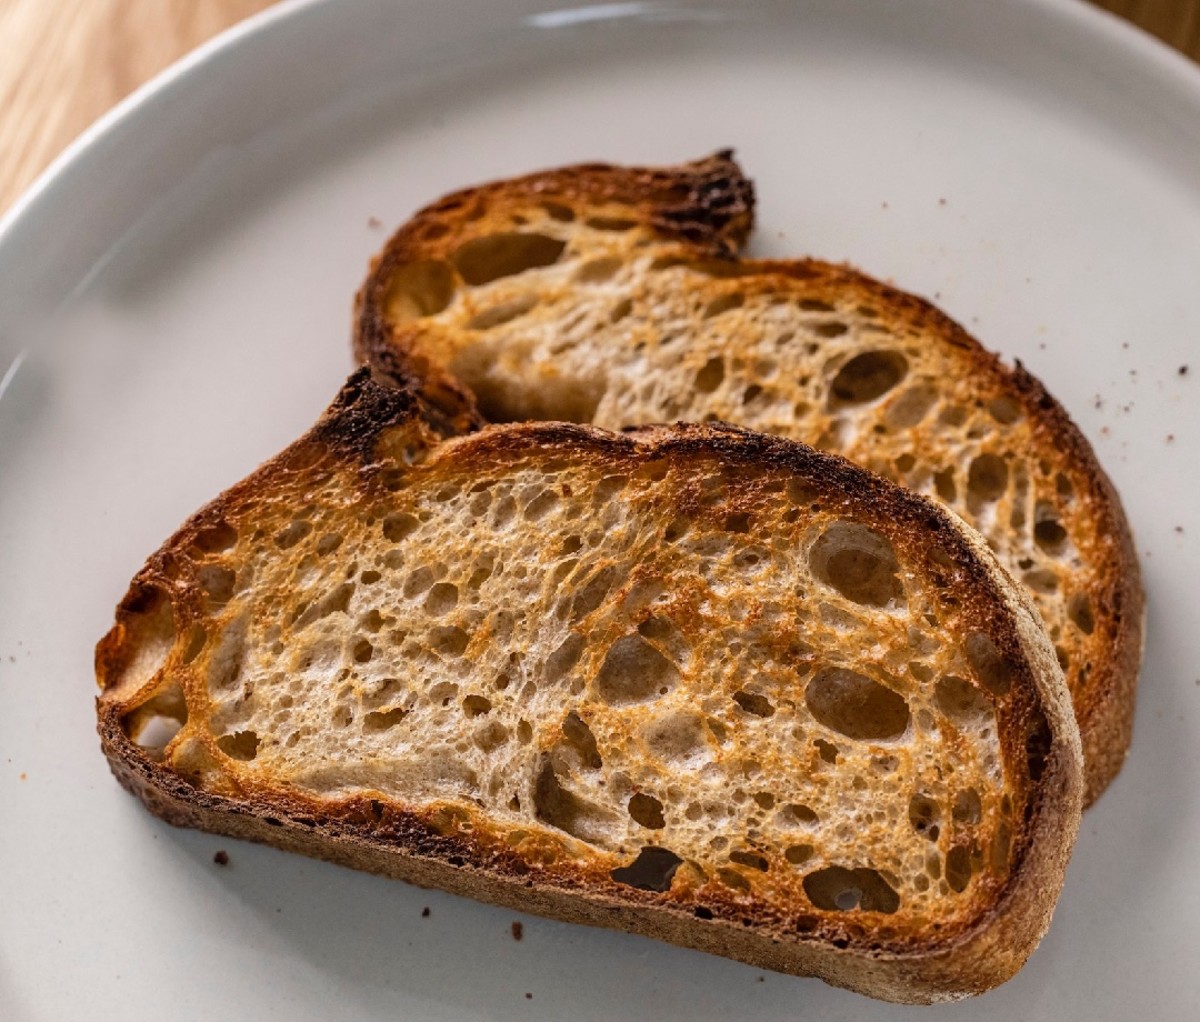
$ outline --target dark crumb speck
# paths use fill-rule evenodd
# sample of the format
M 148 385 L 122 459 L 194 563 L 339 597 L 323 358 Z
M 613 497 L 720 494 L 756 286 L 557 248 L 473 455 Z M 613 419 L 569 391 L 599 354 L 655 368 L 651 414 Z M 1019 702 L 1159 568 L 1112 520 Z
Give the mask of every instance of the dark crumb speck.
M 422 909 L 421 916 L 423 918 L 427 918 L 431 915 L 431 911 L 429 907 L 425 907 Z
M 230 858 L 228 854 L 225 850 L 222 849 L 215 852 L 213 856 L 213 862 L 220 866 L 225 866 L 229 864 Z
M 1093 401 L 1093 407 L 1098 410 L 1103 407 L 1103 399 L 1100 394 L 1095 394 Z
M 941 197 L 938 201 L 939 205 L 943 206 L 947 205 L 947 201 L 945 197 Z M 760 979 L 761 982 L 761 976 Z
M 511 925 L 511 933 L 514 940 L 519 941 L 523 939 L 523 924 L 519 921 L 513 921 Z
M 1188 374 L 1189 368 L 1187 364 L 1183 364 L 1178 368 L 1177 372 L 1179 376 L 1185 376 Z
M 374 229 L 379 229 L 382 225 L 382 221 L 374 215 L 368 217 L 367 223 L 369 228 Z
M 525 996 L 526 999 L 532 999 L 533 996 L 531 992 L 526 992 L 524 996 Z
M 883 201 L 881 204 L 881 208 L 885 210 L 889 208 L 889 205 L 887 201 Z
M 1172 433 L 1166 435 L 1166 443 L 1170 444 L 1175 442 L 1175 435 Z
M 1174 531 L 1178 534 L 1183 534 L 1184 530 L 1183 526 L 1179 525 L 1174 526 Z
M 760 975 L 756 977 L 757 982 L 761 983 L 765 982 L 765 977 L 761 975 Z

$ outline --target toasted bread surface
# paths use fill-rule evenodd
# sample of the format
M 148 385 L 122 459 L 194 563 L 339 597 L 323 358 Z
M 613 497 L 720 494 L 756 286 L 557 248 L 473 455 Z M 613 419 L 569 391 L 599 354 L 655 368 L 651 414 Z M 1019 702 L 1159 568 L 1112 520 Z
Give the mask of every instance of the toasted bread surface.
M 920 1002 L 968 996 L 1000 983 L 1018 969 L 1048 926 L 1078 822 L 1083 786 L 1081 749 L 1062 675 L 1033 608 L 976 535 L 934 504 L 839 459 L 792 442 L 715 424 L 642 429 L 622 435 L 564 423 L 500 426 L 439 444 L 428 410 L 409 388 L 378 385 L 361 369 L 310 434 L 194 516 L 145 564 L 97 650 L 99 734 L 117 778 L 168 821 L 251 839 L 558 918 L 625 929 L 894 1000 Z
M 489 420 L 563 419 L 616 428 L 652 422 L 721 420 L 812 443 L 940 501 L 982 533 L 1011 575 L 1025 585 L 1038 607 L 1067 677 L 1087 762 L 1087 801 L 1095 800 L 1119 770 L 1130 742 L 1142 638 L 1143 599 L 1135 550 L 1118 496 L 1080 431 L 1041 383 L 1019 364 L 1009 368 L 932 305 L 845 267 L 814 261 L 752 261 L 734 255 L 752 226 L 753 191 L 727 152 L 680 168 L 653 170 L 592 165 L 552 171 L 456 193 L 422 211 L 400 229 L 377 258 L 358 298 L 355 350 L 380 369 L 412 359 L 421 372 L 464 382 Z

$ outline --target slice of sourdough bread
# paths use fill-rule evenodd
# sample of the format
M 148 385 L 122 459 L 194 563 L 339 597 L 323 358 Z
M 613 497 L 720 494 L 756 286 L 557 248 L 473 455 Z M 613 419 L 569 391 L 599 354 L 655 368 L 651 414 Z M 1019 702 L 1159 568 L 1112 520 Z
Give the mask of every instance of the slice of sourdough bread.
M 1130 742 L 1142 636 L 1142 596 L 1137 559 L 1120 502 L 1084 437 L 1044 387 L 1019 364 L 1009 369 L 933 306 L 846 268 L 815 261 L 763 262 L 735 258 L 752 225 L 753 190 L 727 153 L 691 165 L 656 170 L 593 165 L 561 169 L 457 192 L 418 213 L 386 244 L 357 298 L 356 353 L 384 371 L 408 358 L 432 380 L 458 379 L 473 391 L 490 420 L 564 419 L 614 428 L 651 422 L 722 420 L 812 443 L 939 500 L 981 532 L 1012 576 L 1026 586 L 1043 617 L 1068 680 L 1087 762 L 1087 801 L 1095 799 L 1121 767 Z
M 620 435 L 569 423 L 499 426 L 439 444 L 413 391 L 378 384 L 360 369 L 313 431 L 191 518 L 136 575 L 96 656 L 101 744 L 119 781 L 167 821 L 253 840 L 559 919 L 620 928 L 902 1002 L 944 1001 L 989 989 L 1018 970 L 1047 928 L 1079 821 L 1083 782 L 1081 750 L 1062 675 L 1034 610 L 976 534 L 929 501 L 802 444 L 714 424 L 649 428 Z

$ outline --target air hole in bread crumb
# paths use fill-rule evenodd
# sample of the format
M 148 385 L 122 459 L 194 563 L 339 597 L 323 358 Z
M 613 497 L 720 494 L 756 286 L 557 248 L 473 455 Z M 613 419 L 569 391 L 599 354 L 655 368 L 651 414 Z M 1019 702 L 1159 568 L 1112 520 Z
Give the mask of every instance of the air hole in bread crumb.
M 751 889 L 750 883 L 744 875 L 738 871 L 725 867 L 717 869 L 717 876 L 721 883 L 730 888 L 736 891 L 744 893 L 749 893 Z
M 555 771 L 551 756 L 543 754 L 538 768 L 534 792 L 534 811 L 536 818 L 547 824 L 583 841 L 594 842 L 601 839 L 614 822 L 610 811 L 577 795 L 562 784 Z
M 784 852 L 784 856 L 787 862 L 793 865 L 800 865 L 810 860 L 815 852 L 814 845 L 808 844 L 789 845 Z
M 561 222 L 572 222 L 575 218 L 575 211 L 569 206 L 559 202 L 547 201 L 543 201 L 542 206 L 547 215 L 552 219 Z
M 753 851 L 743 850 L 736 850 L 731 852 L 729 856 L 730 860 L 738 864 L 764 872 L 769 871 L 769 863 L 765 856 Z
M 760 694 L 749 692 L 745 690 L 739 690 L 733 693 L 733 699 L 744 712 L 762 718 L 768 718 L 774 715 L 775 708 L 768 698 Z
M 628 298 L 623 298 L 613 308 L 610 313 L 609 318 L 611 324 L 616 324 L 625 318 L 631 313 L 633 306 L 632 300 Z
M 217 740 L 217 745 L 220 750 L 232 759 L 240 761 L 250 761 L 256 758 L 260 743 L 258 734 L 251 730 L 243 730 L 221 736 Z
M 1089 597 L 1084 593 L 1076 593 L 1068 603 L 1068 615 L 1073 624 L 1082 632 L 1087 635 L 1091 635 L 1095 627 L 1095 621 Z
M 1056 509 L 1047 502 L 1038 502 L 1035 509 L 1034 539 L 1038 546 L 1047 553 L 1054 554 L 1060 554 L 1067 538 L 1067 533 L 1060 522 Z
M 461 656 L 465 651 L 469 642 L 468 634 L 462 628 L 455 626 L 444 626 L 433 629 L 430 634 L 431 642 L 431 648 L 436 652 L 443 655 L 453 657 Z
M 817 749 L 822 761 L 832 764 L 836 764 L 839 753 L 838 747 L 834 744 L 820 738 L 816 738 L 813 744 Z
M 797 303 L 799 308 L 804 311 L 831 313 L 836 311 L 834 306 L 826 301 L 812 298 L 803 298 Z
M 903 697 L 891 689 L 858 673 L 840 668 L 826 668 L 813 677 L 805 689 L 806 704 L 816 720 L 828 728 L 855 740 L 885 740 L 897 738 L 907 730 L 910 717 L 908 704 Z
M 608 703 L 618 705 L 645 701 L 659 695 L 663 689 L 670 691 L 680 682 L 680 674 L 675 665 L 639 635 L 632 634 L 617 640 L 609 649 L 594 682 L 598 695 Z
M 662 804 L 658 799 L 645 793 L 640 792 L 633 795 L 629 800 L 627 807 L 630 817 L 641 826 L 647 829 L 661 829 L 665 827 L 665 821 Z
M 575 711 L 570 711 L 563 722 L 561 729 L 567 742 L 578 754 L 583 765 L 589 769 L 600 769 L 603 764 L 594 735 L 588 725 Z
M 686 533 L 689 527 L 688 521 L 684 519 L 675 519 L 669 523 L 664 531 L 663 538 L 665 542 L 674 543 Z
M 207 642 L 207 633 L 203 626 L 193 623 L 189 628 L 185 638 L 184 648 L 181 657 L 181 664 L 186 665 L 192 663 L 200 654 Z
M 1044 595 L 1050 595 L 1057 591 L 1059 582 L 1058 577 L 1053 571 L 1045 568 L 1041 568 L 1025 572 L 1021 577 L 1021 581 L 1033 592 Z
M 552 489 L 545 489 L 526 504 L 523 514 L 527 520 L 536 521 L 543 517 L 558 501 L 558 496 Z
M 445 262 L 425 260 L 405 263 L 395 270 L 390 276 L 383 302 L 388 320 L 393 324 L 402 324 L 427 316 L 435 315 L 445 310 L 453 299 L 456 286 L 452 269 Z
M 788 803 L 781 808 L 777 817 L 779 822 L 787 826 L 808 825 L 816 823 L 819 817 L 817 813 L 807 805 L 796 803 Z
M 395 707 L 390 709 L 368 712 L 363 719 L 363 729 L 367 732 L 377 732 L 387 730 L 399 724 L 408 715 L 408 711 L 400 707 Z
M 969 788 L 957 793 L 952 809 L 952 817 L 956 822 L 974 825 L 980 822 L 982 814 L 982 804 L 978 791 L 974 788 Z
M 992 713 L 991 704 L 984 694 L 967 680 L 953 675 L 948 675 L 939 679 L 935 691 L 935 702 L 939 710 L 956 723 L 960 725 L 978 724 Z
M 844 335 L 848 331 L 848 327 L 845 323 L 838 321 L 829 321 L 814 325 L 810 328 L 819 336 L 830 339 Z
M 947 853 L 945 868 L 946 881 L 954 892 L 959 893 L 965 890 L 969 883 L 972 875 L 972 866 L 968 849 L 958 844 Z
M 439 617 L 445 615 L 455 608 L 458 602 L 458 590 L 456 586 L 450 583 L 442 582 L 431 586 L 423 605 L 426 613 L 434 617 Z
M 621 258 L 614 256 L 608 256 L 590 260 L 579 267 L 574 276 L 575 281 L 582 284 L 597 284 L 607 282 L 619 271 L 623 264 Z
M 922 382 L 911 387 L 896 397 L 890 404 L 885 413 L 888 425 L 897 430 L 909 429 L 922 421 L 936 400 L 937 394 L 936 389 L 928 383 Z
M 972 632 L 968 636 L 964 646 L 965 653 L 978 679 L 993 695 L 1002 696 L 1009 690 L 1012 680 L 1013 667 L 1002 655 L 994 641 L 983 632 Z
M 699 393 L 706 394 L 714 392 L 721 384 L 725 375 L 725 366 L 724 359 L 719 356 L 713 356 L 697 372 L 694 383 L 695 388 Z
M 858 909 L 889 914 L 896 912 L 900 905 L 900 897 L 877 870 L 864 867 L 850 868 L 839 866 L 830 866 L 808 874 L 803 881 L 804 890 L 811 903 L 820 910 L 845 912 Z
M 627 231 L 637 226 L 638 222 L 634 219 L 617 217 L 601 216 L 595 216 L 585 219 L 586 226 L 595 230 L 619 232 Z
M 969 496 L 980 502 L 991 502 L 999 499 L 1008 488 L 1008 466 L 1002 458 L 992 453 L 983 453 L 974 458 L 969 466 L 967 487 Z
M 471 239 L 459 247 L 450 257 L 466 284 L 477 286 L 532 269 L 548 266 L 558 261 L 566 246 L 565 242 L 542 234 L 519 232 L 505 232 Z
M 1051 744 L 1051 732 L 1047 721 L 1043 714 L 1036 712 L 1027 730 L 1025 746 L 1029 775 L 1034 782 L 1040 780 L 1044 770 L 1046 760 L 1049 755 Z
M 383 519 L 382 526 L 383 535 L 389 541 L 395 543 L 401 542 L 415 531 L 419 524 L 416 518 L 410 514 L 397 512 L 388 515 Z
M 733 292 L 720 295 L 711 300 L 704 308 L 701 315 L 703 319 L 710 319 L 743 306 L 745 301 L 745 296 L 739 292 Z
M 462 705 L 465 717 L 472 718 L 489 713 L 492 708 L 492 704 L 490 700 L 483 696 L 475 694 L 470 694 L 463 698 Z
M 370 641 L 364 638 L 358 640 L 355 644 L 353 650 L 353 657 L 356 663 L 368 663 L 372 659 L 374 652 L 374 648 Z
M 280 549 L 285 550 L 294 546 L 312 532 L 313 527 L 310 522 L 303 520 L 295 520 L 274 536 L 274 542 Z
M 908 370 L 908 360 L 899 352 L 887 350 L 877 350 L 862 353 L 849 360 L 835 375 L 830 388 L 831 404 L 859 404 L 874 401 L 892 389 L 904 378 Z
M 908 818 L 911 826 L 916 833 L 932 841 L 936 841 L 939 833 L 938 822 L 940 815 L 940 809 L 936 801 L 923 794 L 917 793 L 912 796 L 909 803 Z
M 1010 395 L 1000 395 L 988 402 L 987 409 L 990 415 L 1000 424 L 1007 425 L 1014 423 L 1021 417 L 1022 411 L 1020 403 Z
M 751 516 L 747 513 L 738 513 L 726 517 L 723 526 L 724 530 L 732 533 L 745 534 L 750 532 Z
M 614 881 L 640 889 L 659 892 L 664 892 L 670 889 L 672 879 L 677 869 L 684 862 L 679 856 L 667 849 L 654 846 L 645 846 L 641 850 L 635 860 L 627 866 L 616 868 L 610 874 Z
M 121 724 L 126 735 L 152 759 L 156 761 L 161 760 L 166 747 L 187 721 L 188 715 L 186 701 L 180 686 L 173 684 L 168 686 L 144 703 L 122 717 Z
M 194 541 L 197 548 L 205 553 L 213 554 L 223 552 L 231 548 L 236 544 L 238 537 L 236 529 L 224 520 L 219 520 L 202 529 L 197 533 Z
M 935 489 L 939 497 L 947 503 L 953 503 L 957 498 L 957 487 L 955 481 L 953 468 L 949 467 L 933 474 Z
M 912 470 L 916 464 L 916 459 L 911 453 L 905 453 L 895 459 L 894 464 L 896 469 L 899 474 L 904 474 Z
M 899 567 L 890 543 L 877 532 L 859 523 L 835 522 L 814 542 L 810 551 L 810 563 L 815 576 L 854 602 L 871 606 L 882 607 L 903 598 L 903 589 L 898 576 Z
M 221 606 L 229 602 L 235 590 L 236 575 L 234 571 L 222 565 L 214 564 L 206 564 L 200 566 L 197 571 L 197 581 L 200 587 L 204 592 L 210 604 L 214 606 Z

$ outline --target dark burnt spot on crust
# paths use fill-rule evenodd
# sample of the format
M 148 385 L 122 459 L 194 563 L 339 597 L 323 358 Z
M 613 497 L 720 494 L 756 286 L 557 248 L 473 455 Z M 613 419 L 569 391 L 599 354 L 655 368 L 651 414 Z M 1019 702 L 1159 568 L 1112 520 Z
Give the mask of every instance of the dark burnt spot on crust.
M 654 224 L 665 232 L 693 242 L 710 243 L 721 240 L 726 233 L 733 235 L 723 248 L 731 255 L 743 244 L 752 225 L 755 197 L 753 185 L 733 159 L 732 150 L 723 150 L 707 160 L 687 166 L 677 177 L 670 194 L 660 198 L 652 217 Z
M 362 366 L 350 376 L 327 411 L 321 418 L 305 440 L 323 444 L 334 450 L 346 452 L 361 460 L 370 460 L 378 436 L 385 429 L 411 419 L 419 412 L 418 398 L 411 387 L 376 382 L 369 366 Z

